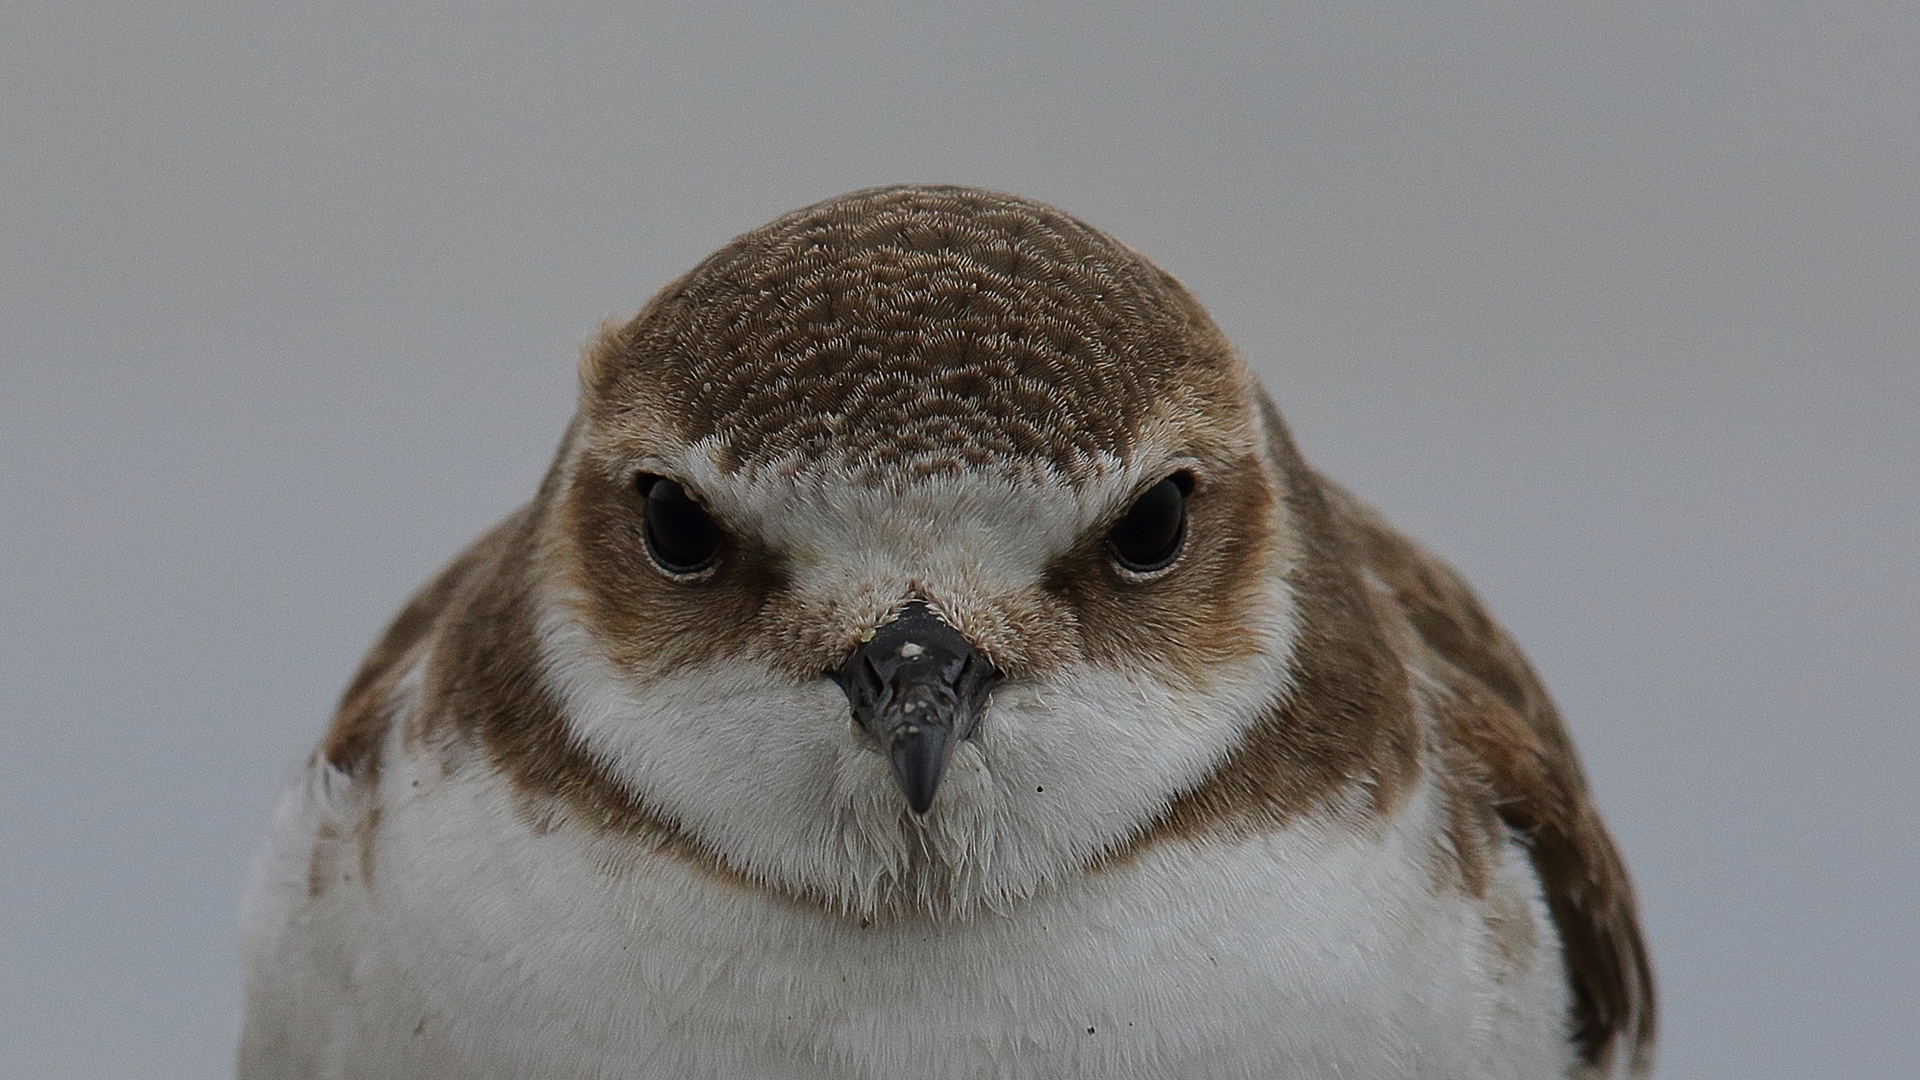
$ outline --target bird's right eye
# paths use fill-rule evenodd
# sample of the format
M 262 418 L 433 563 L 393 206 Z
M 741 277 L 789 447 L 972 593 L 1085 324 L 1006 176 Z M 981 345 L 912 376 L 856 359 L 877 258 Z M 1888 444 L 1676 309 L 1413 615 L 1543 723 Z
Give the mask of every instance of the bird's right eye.
M 1122 569 L 1135 574 L 1150 574 L 1171 566 L 1180 554 L 1187 528 L 1187 498 L 1193 490 L 1194 481 L 1191 473 L 1181 471 L 1162 479 L 1139 496 L 1120 520 L 1113 525 L 1108 536 L 1108 547 L 1115 561 Z
M 671 577 L 686 577 L 696 575 L 712 566 L 718 555 L 723 539 L 721 529 L 679 482 L 652 474 L 641 474 L 635 478 L 635 488 L 643 498 L 642 529 L 648 553 L 657 566 Z

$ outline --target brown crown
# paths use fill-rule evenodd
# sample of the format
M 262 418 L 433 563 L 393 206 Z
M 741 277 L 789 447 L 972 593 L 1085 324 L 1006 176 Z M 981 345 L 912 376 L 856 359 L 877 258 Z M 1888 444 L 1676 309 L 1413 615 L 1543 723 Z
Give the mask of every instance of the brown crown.
M 1135 251 L 1057 209 L 1018 197 L 962 187 L 896 187 L 857 192 L 794 212 L 736 239 L 657 295 L 634 320 L 605 340 L 589 368 L 589 403 L 617 408 L 653 396 L 689 440 L 714 439 L 722 467 L 733 470 L 796 460 L 862 475 L 935 473 L 1035 464 L 1078 477 L 1101 455 L 1124 459 L 1142 419 L 1169 405 L 1199 407 L 1224 397 L 1241 406 L 1237 363 L 1210 319 L 1180 284 Z

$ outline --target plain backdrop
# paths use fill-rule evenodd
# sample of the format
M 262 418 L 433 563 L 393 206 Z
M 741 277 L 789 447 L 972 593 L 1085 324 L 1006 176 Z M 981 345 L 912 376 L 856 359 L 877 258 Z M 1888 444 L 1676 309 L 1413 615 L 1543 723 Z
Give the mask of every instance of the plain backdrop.
M 0 1077 L 30 1079 L 220 1076 L 238 1023 L 235 900 L 279 781 L 316 740 L 355 660 L 406 594 L 475 534 L 531 494 L 571 410 L 577 345 L 725 239 L 785 210 L 856 187 L 911 180 L 977 183 L 1053 201 L 1142 249 L 1188 283 L 1262 373 L 1309 457 L 1459 565 L 1524 643 L 1559 697 L 1638 884 L 1664 995 L 1664 1077 L 1912 1077 L 1920 1056 L 1920 570 L 1920 8 L 1910 3 L 1568 3 L 839 5 L 108 4 L 0 3 Z

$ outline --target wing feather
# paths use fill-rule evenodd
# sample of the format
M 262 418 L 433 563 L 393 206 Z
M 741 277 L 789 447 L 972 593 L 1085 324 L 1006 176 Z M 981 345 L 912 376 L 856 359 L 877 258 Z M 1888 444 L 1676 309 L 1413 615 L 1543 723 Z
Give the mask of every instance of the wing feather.
M 1438 673 L 1455 691 L 1456 704 L 1444 734 L 1479 763 L 1499 817 L 1526 841 L 1561 943 L 1572 997 L 1574 1041 L 1585 1063 L 1609 1073 L 1623 1056 L 1630 1072 L 1650 1070 L 1656 1030 L 1655 987 L 1629 875 L 1593 801 L 1565 726 L 1538 676 L 1519 649 L 1455 571 L 1402 535 L 1368 506 L 1324 480 L 1330 507 L 1358 557 L 1388 588 L 1425 645 L 1452 670 Z

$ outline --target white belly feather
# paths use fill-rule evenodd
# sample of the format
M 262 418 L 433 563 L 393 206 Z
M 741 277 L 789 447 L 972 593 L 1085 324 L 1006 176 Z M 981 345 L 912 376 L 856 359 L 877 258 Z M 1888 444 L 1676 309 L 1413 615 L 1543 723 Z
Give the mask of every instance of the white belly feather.
M 544 834 L 530 827 L 498 777 L 482 769 L 448 779 L 391 741 L 364 881 L 357 879 L 354 822 L 365 820 L 367 793 L 344 792 L 321 764 L 289 789 L 251 887 L 243 926 L 250 978 L 241 1077 L 653 1078 L 735 1080 L 1034 1077 L 1546 1077 L 1567 1073 L 1566 998 L 1551 926 L 1521 850 L 1510 845 L 1486 903 L 1505 902 L 1542 943 L 1519 965 L 1492 937 L 1482 904 L 1432 884 L 1432 793 L 1420 791 L 1388 825 L 1368 830 L 1308 824 L 1241 840 L 1161 844 L 1016 908 L 959 922 L 897 921 L 870 925 L 719 880 L 680 861 L 567 824 Z M 316 832 L 340 849 L 316 864 Z

